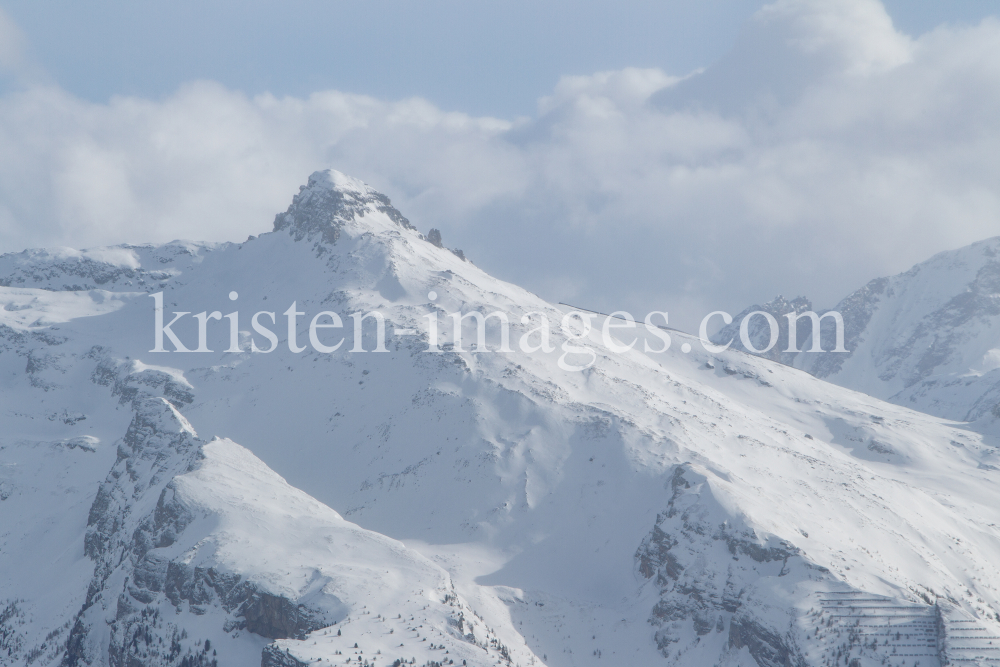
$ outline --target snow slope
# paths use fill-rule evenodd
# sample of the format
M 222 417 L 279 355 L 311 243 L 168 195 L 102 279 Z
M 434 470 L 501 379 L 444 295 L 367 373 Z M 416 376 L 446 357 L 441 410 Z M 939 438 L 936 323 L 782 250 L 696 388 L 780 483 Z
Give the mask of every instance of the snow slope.
M 554 326 L 551 353 L 522 353 L 516 341 L 537 324 L 520 319 L 535 310 L 558 322 L 564 312 L 424 239 L 379 193 L 336 172 L 317 172 L 275 222 L 275 231 L 239 244 L 177 243 L 86 251 L 38 251 L 0 257 L 3 278 L 0 371 L 4 428 L 0 440 L 0 569 L 26 575 L 0 578 L 0 648 L 15 665 L 206 665 L 393 664 L 393 660 L 481 665 L 823 665 L 995 664 L 1000 662 L 1000 544 L 996 437 L 830 384 L 790 367 L 738 353 L 681 352 L 682 333 L 664 353 L 609 353 L 596 329 L 586 341 L 597 362 L 584 372 L 563 371 L 558 362 L 567 336 Z M 238 352 L 230 352 L 229 319 L 206 320 L 206 352 L 153 352 L 153 293 L 162 292 L 166 313 L 239 312 Z M 508 313 L 512 352 L 500 352 L 497 320 L 490 320 L 486 350 L 476 350 L 471 319 L 457 345 L 448 312 Z M 319 332 L 330 354 L 309 344 L 308 322 L 321 310 L 339 313 L 345 327 Z M 356 340 L 351 314 L 374 310 L 386 317 L 386 352 L 377 352 L 373 317 Z M 275 350 L 249 323 L 256 311 L 275 312 Z M 198 347 L 198 323 L 187 314 L 172 329 L 188 348 Z M 429 351 L 428 315 L 437 313 L 439 351 Z M 290 333 L 282 315 L 293 302 L 302 315 Z M 305 350 L 289 351 L 289 332 Z

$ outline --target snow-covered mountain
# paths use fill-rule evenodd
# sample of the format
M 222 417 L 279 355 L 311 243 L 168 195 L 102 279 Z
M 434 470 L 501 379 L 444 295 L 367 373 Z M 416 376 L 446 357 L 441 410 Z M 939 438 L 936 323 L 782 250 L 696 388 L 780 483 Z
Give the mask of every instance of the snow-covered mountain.
M 336 172 L 317 172 L 275 222 L 275 230 L 240 244 L 177 243 L 80 251 L 33 251 L 0 257 L 0 415 L 0 661 L 18 665 L 248 665 L 367 664 L 760 666 L 1000 664 L 1000 508 L 996 503 L 1000 454 L 995 436 L 823 382 L 801 371 L 734 351 L 713 355 L 680 333 L 666 352 L 609 352 L 598 327 L 580 341 L 558 326 L 565 312 L 518 287 L 494 279 L 432 237 L 424 238 L 376 191 Z M 499 318 L 489 318 L 485 349 L 476 349 L 472 317 L 457 342 L 450 313 L 507 314 L 511 352 L 500 352 Z M 524 352 L 520 344 L 544 315 L 552 324 L 552 351 Z M 164 322 L 187 353 L 165 334 L 156 353 L 154 305 L 162 301 Z M 374 310 L 385 316 L 385 351 L 378 351 L 378 318 L 354 319 Z M 587 346 L 596 362 L 582 371 L 565 370 L 592 358 L 562 346 Z M 618 329 L 626 345 L 635 333 L 659 350 L 658 336 Z
M 1000 236 L 953 251 L 943 252 L 901 274 L 874 280 L 841 301 L 834 309 L 843 315 L 847 354 L 830 352 L 835 346 L 833 323 L 828 317 L 822 325 L 822 353 L 810 353 L 811 320 L 799 319 L 798 354 L 788 352 L 786 313 L 812 310 L 811 304 L 802 297 L 790 302 L 780 297 L 763 305 L 746 309 L 712 339 L 717 343 L 732 340 L 735 348 L 746 351 L 739 337 L 739 324 L 747 314 L 760 309 L 773 315 L 780 328 L 780 338 L 765 356 L 805 370 L 818 377 L 899 404 L 953 420 L 972 422 L 1000 418 Z M 769 343 L 767 321 L 759 315 L 750 320 L 749 339 L 755 348 L 764 349 Z

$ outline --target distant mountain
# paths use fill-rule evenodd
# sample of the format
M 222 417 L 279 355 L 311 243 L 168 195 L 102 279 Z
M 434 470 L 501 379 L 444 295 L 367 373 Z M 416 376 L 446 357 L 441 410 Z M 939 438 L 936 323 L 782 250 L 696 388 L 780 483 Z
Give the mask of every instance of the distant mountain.
M 798 297 L 790 301 L 779 295 L 773 300 L 762 305 L 756 304 L 745 309 L 733 317 L 732 321 L 724 326 L 710 339 L 717 345 L 729 345 L 734 349 L 788 365 L 794 364 L 797 353 L 789 352 L 789 327 L 786 315 L 791 313 L 800 314 L 814 310 L 812 304 L 806 297 Z M 798 321 L 796 332 L 798 349 L 808 348 L 813 329 L 811 319 L 805 318 Z M 765 313 L 773 317 L 773 325 L 762 315 L 753 313 Z M 749 341 L 753 349 L 748 348 L 743 342 L 744 337 Z M 741 331 L 746 320 L 745 336 Z M 772 329 L 776 334 L 776 338 L 772 341 Z
M 598 326 L 581 339 L 559 326 L 566 312 L 492 276 L 413 228 L 385 197 L 355 179 L 331 171 L 314 173 L 270 232 L 236 245 L 192 243 L 16 253 L 0 257 L 0 641 L 2 664 L 137 667 L 356 665 L 638 665 L 747 667 L 996 664 L 1000 647 L 1000 507 L 995 503 L 1000 452 L 985 415 L 979 432 L 822 381 L 798 370 L 733 351 L 710 355 L 692 338 L 676 332 L 666 353 L 652 331 L 617 329 L 616 342 L 642 337 L 632 351 L 610 353 Z M 500 316 L 490 316 L 482 350 L 470 315 L 456 340 L 451 313 L 508 316 L 510 352 L 501 352 Z M 523 350 L 522 336 L 540 344 L 542 316 L 550 320 L 552 352 Z M 378 311 L 384 319 L 384 352 L 380 348 Z M 159 337 L 154 305 L 164 306 Z
M 948 419 L 971 422 L 996 419 L 1000 407 L 1000 236 L 953 251 L 943 252 L 897 276 L 875 279 L 843 300 L 834 309 L 844 316 L 846 354 L 829 352 L 835 345 L 832 320 L 828 319 L 822 325 L 822 353 L 810 353 L 811 322 L 807 319 L 800 320 L 798 355 L 780 350 L 787 350 L 787 321 L 783 315 L 797 308 L 780 297 L 764 306 L 753 306 L 734 318 L 734 323 L 713 337 L 716 342 L 733 339 L 735 348 L 748 351 L 739 339 L 739 322 L 754 309 L 772 312 L 781 329 L 781 340 L 766 356 L 802 369 L 818 377 L 902 405 Z M 764 349 L 769 341 L 766 321 L 760 315 L 753 317 L 750 341 L 756 349 Z

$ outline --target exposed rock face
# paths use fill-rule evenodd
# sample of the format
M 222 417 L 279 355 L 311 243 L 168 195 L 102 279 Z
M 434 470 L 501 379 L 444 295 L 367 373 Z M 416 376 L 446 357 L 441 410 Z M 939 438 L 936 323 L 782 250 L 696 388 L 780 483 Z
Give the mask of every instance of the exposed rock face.
M 142 590 L 162 591 L 173 578 L 169 576 L 169 564 L 161 561 L 146 561 L 143 557 L 152 547 L 169 545 L 191 517 L 169 502 L 169 479 L 195 462 L 199 440 L 184 420 L 164 399 L 143 398 L 136 400 L 135 415 L 118 449 L 118 461 L 99 491 L 91 508 L 85 546 L 85 553 L 97 562 L 82 617 L 97 602 L 100 595 L 114 594 L 107 582 L 116 571 L 132 578 L 128 588 L 136 593 L 139 602 L 152 602 L 155 598 Z M 132 617 L 137 610 L 123 594 L 111 630 L 112 638 L 120 638 L 124 631 L 133 629 Z M 90 645 L 71 637 L 71 645 L 77 643 L 91 651 L 68 654 L 66 664 L 90 663 L 96 658 Z M 112 641 L 109 651 L 111 664 L 125 664 L 130 651 Z M 149 495 L 158 498 L 151 518 L 143 520 L 143 506 Z M 86 623 L 78 623 L 73 635 L 90 630 Z M 150 633 L 150 627 L 143 626 L 144 636 Z
M 265 647 L 262 652 L 261 663 L 261 667 L 306 667 L 309 663 L 301 661 L 294 657 L 286 650 L 282 649 L 277 646 L 272 644 Z
M 0 257 L 0 286 L 10 287 L 27 286 L 64 291 L 81 291 L 99 289 L 130 288 L 135 290 L 158 289 L 169 283 L 178 273 L 175 266 L 197 257 L 198 253 L 205 248 L 222 247 L 211 244 L 193 244 L 177 242 L 160 246 L 144 245 L 123 245 L 86 251 L 63 249 L 32 249 Z
M 299 638 L 330 623 L 324 614 L 263 590 L 237 573 L 222 572 L 212 567 L 198 567 L 170 554 L 169 550 L 197 517 L 178 497 L 174 478 L 199 466 L 203 443 L 184 418 L 166 399 L 141 395 L 134 400 L 135 415 L 118 448 L 118 460 L 93 501 L 85 543 L 85 553 L 97 563 L 86 602 L 69 637 L 63 666 L 107 664 L 111 667 L 212 665 L 213 657 L 197 647 L 204 645 L 200 638 L 191 637 L 178 621 L 164 616 L 160 611 L 165 600 L 179 612 L 183 611 L 202 616 L 212 610 L 223 615 L 225 632 L 242 629 L 270 639 Z M 101 639 L 102 617 L 107 619 L 107 640 Z M 101 654 L 107 641 L 107 657 Z
M 303 605 L 297 605 L 286 598 L 258 591 L 248 594 L 241 595 L 242 601 L 237 608 L 239 612 L 245 619 L 247 630 L 271 639 L 282 639 L 287 638 L 304 639 L 305 635 L 312 631 L 323 627 L 327 624 L 321 616 L 312 612 Z
M 118 397 L 119 404 L 129 404 L 140 395 L 161 396 L 178 409 L 190 404 L 194 399 L 192 388 L 185 380 L 158 369 L 144 368 L 136 363 L 114 358 L 103 346 L 94 346 L 88 353 L 88 357 L 98 362 L 91 375 L 91 381 L 97 385 L 109 387 L 113 396 Z
M 812 303 L 804 297 L 799 297 L 790 301 L 779 295 L 773 300 L 762 305 L 755 304 L 735 316 L 732 323 L 724 327 L 710 339 L 716 344 L 723 345 L 731 341 L 732 348 L 790 365 L 797 354 L 787 352 L 789 345 L 789 323 L 786 315 L 790 313 L 800 314 L 812 310 Z M 748 322 L 747 337 L 755 350 L 768 350 L 758 354 L 747 349 L 741 338 L 741 326 L 744 318 L 757 311 L 770 314 L 776 321 L 778 334 L 775 344 L 769 348 L 771 336 L 771 328 L 767 319 L 761 315 L 755 315 Z M 796 343 L 799 350 L 811 348 L 812 322 L 810 318 L 804 317 L 798 321 L 796 329 Z
M 713 645 L 715 654 L 746 647 L 761 667 L 806 667 L 796 643 L 795 618 L 786 613 L 776 617 L 788 620 L 775 628 L 775 613 L 760 613 L 769 609 L 769 587 L 794 590 L 801 581 L 821 581 L 828 578 L 825 573 L 802 558 L 798 549 L 789 543 L 773 539 L 763 539 L 739 521 L 728 515 L 713 497 L 705 477 L 686 464 L 675 468 L 670 483 L 672 494 L 665 511 L 658 515 L 653 529 L 636 552 L 638 573 L 659 588 L 659 600 L 652 609 L 649 621 L 657 630 L 655 636 L 660 651 L 671 665 L 695 664 L 697 653 Z
M 126 552 L 132 545 L 121 540 L 121 531 L 142 518 L 134 513 L 148 497 L 150 491 L 164 489 L 172 477 L 190 467 L 197 459 L 200 441 L 186 420 L 164 399 L 142 397 L 135 401 L 135 415 L 124 437 L 118 447 L 118 460 L 105 482 L 98 491 L 90 512 L 85 550 L 87 555 L 99 561 L 104 561 L 105 568 L 112 568 L 125 557 Z M 165 512 L 162 493 L 156 492 L 158 514 L 162 523 Z M 99 572 L 100 584 L 106 579 L 110 571 Z
M 138 574 L 128 588 L 138 591 L 146 583 L 154 590 L 164 590 L 169 564 L 142 562 L 146 552 L 155 545 L 169 543 L 190 518 L 169 503 L 168 485 L 172 478 L 197 462 L 200 441 L 186 420 L 165 399 L 143 396 L 135 399 L 133 420 L 119 445 L 117 462 L 98 491 L 90 510 L 84 552 L 95 561 L 95 569 L 86 600 L 68 641 L 68 648 L 63 665 L 103 664 L 100 643 L 91 631 L 116 594 L 112 579 L 126 581 Z M 129 664 L 129 655 L 135 656 L 138 648 L 121 645 L 123 631 L 133 629 L 132 617 L 138 613 L 145 622 L 148 616 L 130 604 L 123 592 L 109 630 L 111 637 L 108 659 L 113 666 Z M 181 658 L 179 649 L 169 648 L 162 657 L 167 665 Z M 144 637 L 156 628 L 157 615 L 141 628 Z M 149 603 L 152 596 L 140 594 Z
M 747 615 L 738 614 L 731 620 L 729 635 L 729 647 L 738 650 L 746 646 L 759 667 L 808 667 L 807 662 L 789 643 L 786 637 L 779 635 Z
M 310 176 L 307 185 L 302 186 L 286 212 L 277 214 L 274 223 L 274 231 L 288 231 L 297 241 L 316 235 L 326 243 L 333 244 L 337 242 L 343 225 L 368 211 L 382 212 L 403 228 L 413 229 L 412 225 L 399 211 L 392 207 L 388 197 L 370 188 L 362 182 L 339 173 L 328 170 L 315 172 Z

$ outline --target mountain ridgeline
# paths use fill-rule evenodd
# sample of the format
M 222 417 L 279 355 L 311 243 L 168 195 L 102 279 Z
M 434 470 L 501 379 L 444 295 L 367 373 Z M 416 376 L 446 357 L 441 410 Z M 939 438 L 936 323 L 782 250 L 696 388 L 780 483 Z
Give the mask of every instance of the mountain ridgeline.
M 760 358 L 732 350 L 711 354 L 683 333 L 665 352 L 610 352 L 598 331 L 575 337 L 553 326 L 549 348 L 527 351 L 514 341 L 536 335 L 539 316 L 558 323 L 567 312 L 514 285 L 497 280 L 442 244 L 439 233 L 420 234 L 379 192 L 341 173 L 314 173 L 270 231 L 237 243 L 178 242 L 81 250 L 37 250 L 0 256 L 0 567 L 18 575 L 0 578 L 0 664 L 52 667 L 298 667 L 306 665 L 531 666 L 908 667 L 1000 663 L 1000 521 L 996 416 L 980 406 L 993 369 L 983 348 L 995 292 L 989 273 L 1000 241 L 994 239 L 877 285 L 842 305 L 850 354 Z M 503 352 L 493 317 L 483 347 L 455 340 L 449 314 L 506 314 L 511 345 Z M 975 417 L 974 428 L 907 407 L 933 398 L 946 418 L 945 401 Z M 165 324 L 192 352 L 155 351 L 155 303 Z M 575 372 L 562 362 L 565 344 L 589 349 L 595 363 Z M 807 359 L 821 378 L 858 378 L 860 393 L 799 371 Z M 778 315 L 812 309 L 807 301 L 765 305 Z M 958 370 L 978 353 L 980 377 Z M 965 278 L 972 296 L 954 297 Z M 921 281 L 937 285 L 932 304 Z

